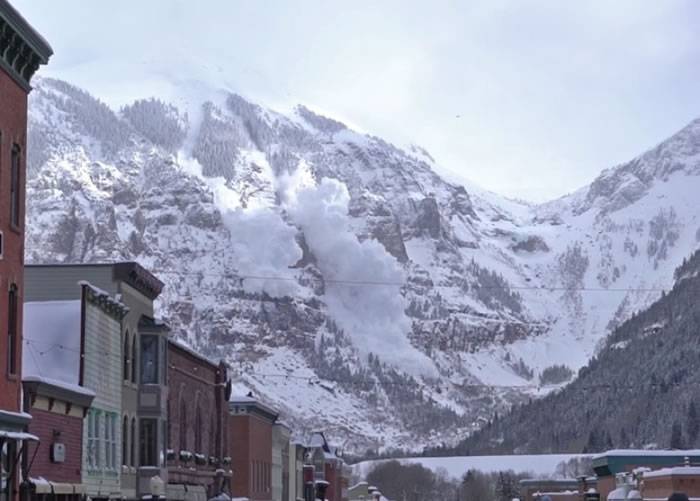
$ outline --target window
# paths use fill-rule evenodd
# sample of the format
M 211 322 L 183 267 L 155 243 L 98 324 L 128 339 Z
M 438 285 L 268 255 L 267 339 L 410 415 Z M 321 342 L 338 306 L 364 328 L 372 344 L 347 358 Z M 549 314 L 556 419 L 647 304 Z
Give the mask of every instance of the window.
M 131 424 L 131 430 L 130 437 L 131 435 L 130 450 L 130 466 L 136 466 L 135 457 L 135 450 L 137 438 L 136 433 L 136 419 L 132 417 Z
M 215 447 L 216 442 L 215 435 L 216 431 L 215 420 L 214 415 L 212 415 L 209 433 L 208 454 L 212 456 L 218 455 Z
M 14 145 L 12 149 L 11 165 L 10 194 L 10 221 L 12 226 L 19 228 L 21 219 L 20 210 L 20 157 L 21 155 L 19 145 Z
M 8 354 L 7 352 L 8 360 L 8 372 L 11 374 L 17 374 L 17 332 L 18 298 L 17 286 L 13 283 L 10 287 L 8 297 Z
M 87 452 L 87 464 L 90 469 L 98 469 L 101 467 L 100 454 L 100 412 L 94 409 L 90 409 L 88 413 L 88 429 Z
M 124 336 L 123 351 L 123 379 L 127 381 L 129 380 L 130 374 L 129 366 L 130 364 L 130 351 L 129 353 L 130 346 L 129 337 L 129 333 L 130 332 L 126 331 Z
M 140 419 L 140 466 L 157 466 L 158 449 L 157 442 L 157 419 L 148 418 L 148 419 Z
M 202 424 L 203 426 L 202 417 L 202 413 L 201 408 L 202 407 L 198 406 L 197 411 L 195 422 L 195 452 L 199 453 L 203 453 L 202 444 Z
M 187 417 L 187 405 L 183 397 L 180 403 L 180 421 L 179 440 L 180 450 L 187 450 L 188 446 L 187 441 L 187 430 L 188 426 Z
M 156 384 L 159 382 L 158 373 L 158 362 L 159 354 L 158 337 L 151 335 L 141 335 L 141 384 Z
M 109 413 L 105 415 L 104 423 L 105 465 L 107 469 L 116 469 L 117 465 L 117 457 L 116 453 L 117 449 L 116 432 L 116 414 Z
M 131 381 L 136 384 L 137 380 L 137 335 L 133 335 L 132 339 L 131 360 Z
M 122 465 L 128 465 L 129 454 L 128 443 L 128 435 L 129 421 L 127 416 L 124 416 L 122 426 Z

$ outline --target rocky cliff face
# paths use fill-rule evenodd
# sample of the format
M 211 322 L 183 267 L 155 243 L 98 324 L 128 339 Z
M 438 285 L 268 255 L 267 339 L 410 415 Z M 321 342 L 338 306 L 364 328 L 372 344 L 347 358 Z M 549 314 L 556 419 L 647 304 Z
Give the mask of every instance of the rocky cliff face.
M 112 110 L 90 94 L 59 80 L 41 79 L 31 97 L 26 259 L 30 262 L 89 262 L 136 258 L 167 284 L 159 305 L 178 336 L 206 354 L 227 358 L 239 380 L 238 389 L 249 388 L 280 408 L 300 430 L 323 426 L 348 448 L 407 447 L 458 439 L 500 408 L 541 392 L 539 374 L 554 364 L 577 369 L 586 363 L 609 330 L 671 285 L 674 267 L 696 247 L 700 233 L 694 203 L 700 165 L 700 122 L 694 122 L 671 139 L 627 164 L 604 172 L 590 187 L 551 203 L 534 207 L 445 181 L 435 171 L 432 158 L 419 148 L 400 149 L 378 138 L 358 133 L 303 106 L 283 115 L 223 91 L 168 104 L 148 96 L 120 110 Z

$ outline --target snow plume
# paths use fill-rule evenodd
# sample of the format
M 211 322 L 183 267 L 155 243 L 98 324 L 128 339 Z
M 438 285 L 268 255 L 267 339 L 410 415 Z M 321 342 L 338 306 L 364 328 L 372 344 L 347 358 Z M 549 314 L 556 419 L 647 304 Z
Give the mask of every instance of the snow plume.
M 412 346 L 407 338 L 411 325 L 405 313 L 405 303 L 397 285 L 384 285 L 402 283 L 405 279 L 403 271 L 392 256 L 375 240 L 360 242 L 351 230 L 348 212 L 349 194 L 345 185 L 336 180 L 324 178 L 317 186 L 301 187 L 287 208 L 294 222 L 299 225 L 323 275 L 327 282 L 325 300 L 331 314 L 337 322 L 353 340 L 355 345 L 363 355 L 375 353 L 383 360 L 413 374 L 435 376 L 437 372 L 431 360 Z M 373 282 L 382 284 L 370 285 L 340 283 L 333 281 Z
M 291 279 L 293 275 L 289 273 L 289 267 L 296 263 L 302 256 L 302 252 L 295 239 L 297 230 L 283 221 L 279 214 L 270 209 L 264 208 L 247 210 L 239 208 L 223 214 L 224 221 L 231 234 L 231 245 L 236 258 L 238 269 L 242 275 L 257 277 L 271 277 L 270 279 L 260 278 L 246 278 L 243 282 L 244 288 L 250 292 L 264 292 L 274 297 L 293 295 L 299 291 L 296 282 Z M 289 280 L 280 280 L 280 278 L 291 278 Z

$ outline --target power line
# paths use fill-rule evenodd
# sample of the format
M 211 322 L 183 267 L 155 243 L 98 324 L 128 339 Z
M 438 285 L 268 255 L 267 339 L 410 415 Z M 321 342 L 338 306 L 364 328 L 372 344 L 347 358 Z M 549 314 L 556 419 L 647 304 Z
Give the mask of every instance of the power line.
M 655 287 L 641 287 L 619 288 L 591 287 L 532 286 L 509 285 L 505 286 L 495 285 L 491 286 L 485 285 L 472 285 L 473 289 L 500 290 L 530 290 L 576 292 L 616 292 L 620 293 L 627 292 L 665 292 L 669 289 Z M 239 281 L 250 280 L 260 280 L 294 282 L 298 281 L 299 277 L 271 275 L 235 274 L 227 273 L 214 273 L 199 271 L 165 270 L 154 270 L 154 274 L 163 274 L 183 276 L 191 276 L 225 278 Z M 372 280 L 329 279 L 310 276 L 304 277 L 304 279 L 328 284 L 354 286 L 382 286 L 401 287 L 410 285 L 409 281 L 404 282 Z M 423 287 L 434 288 L 459 288 L 459 285 L 449 285 L 431 284 Z

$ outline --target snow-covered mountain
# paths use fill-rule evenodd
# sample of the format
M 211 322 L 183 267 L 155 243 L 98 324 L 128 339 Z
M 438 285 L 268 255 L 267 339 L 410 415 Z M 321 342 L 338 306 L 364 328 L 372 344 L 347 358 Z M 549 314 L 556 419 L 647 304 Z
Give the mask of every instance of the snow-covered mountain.
M 278 113 L 231 93 L 189 83 L 167 102 L 149 96 L 115 111 L 85 91 L 58 80 L 42 79 L 30 97 L 27 262 L 89 262 L 135 258 L 166 282 L 160 306 L 176 335 L 210 355 L 226 357 L 238 378 L 238 390 L 250 389 L 279 408 L 299 431 L 321 427 L 351 451 L 455 442 L 497 410 L 566 381 L 593 353 L 610 328 L 654 299 L 673 283 L 673 270 L 697 245 L 700 233 L 694 194 L 700 187 L 700 119 L 632 162 L 606 171 L 590 185 L 569 196 L 543 205 L 530 205 L 443 180 L 428 152 L 414 146 L 402 149 L 300 106 L 288 113 Z

